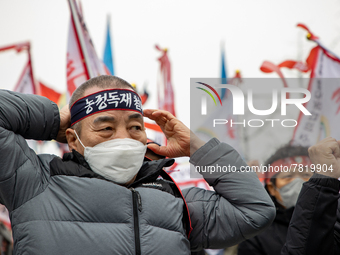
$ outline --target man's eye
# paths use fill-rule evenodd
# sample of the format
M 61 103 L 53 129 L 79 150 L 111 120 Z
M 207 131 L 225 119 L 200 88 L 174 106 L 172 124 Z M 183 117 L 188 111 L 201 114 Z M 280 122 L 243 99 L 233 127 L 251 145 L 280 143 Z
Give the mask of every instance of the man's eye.
M 141 130 L 141 127 L 139 126 L 133 126 L 132 129 L 135 130 Z
M 102 129 L 106 131 L 107 130 L 112 130 L 112 127 L 105 127 L 107 128 Z

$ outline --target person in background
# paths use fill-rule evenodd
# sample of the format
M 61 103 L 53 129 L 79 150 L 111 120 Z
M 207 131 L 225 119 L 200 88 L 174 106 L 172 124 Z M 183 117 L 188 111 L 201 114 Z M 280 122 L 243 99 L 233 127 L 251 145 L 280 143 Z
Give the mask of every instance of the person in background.
M 288 227 L 299 194 L 303 183 L 308 180 L 312 175 L 309 170 L 310 161 L 308 154 L 308 147 L 296 146 L 288 144 L 279 149 L 265 162 L 264 166 L 271 166 L 273 170 L 272 172 L 269 167 L 265 173 L 265 188 L 270 195 L 276 207 L 276 216 L 274 221 L 270 227 L 258 235 L 239 244 L 238 251 L 238 255 L 279 255 L 284 244 L 285 244 Z M 281 165 L 283 169 L 279 172 L 275 171 L 275 167 L 281 169 Z M 302 168 L 293 170 L 295 166 L 303 166 Z
M 282 248 L 281 255 L 335 255 L 340 254 L 340 211 L 339 194 L 340 184 L 339 180 L 340 176 L 340 142 L 331 137 L 328 137 L 309 148 L 309 154 L 312 164 L 310 170 L 314 173 L 310 180 L 304 183 L 296 204 L 296 206 L 289 226 L 285 246 Z

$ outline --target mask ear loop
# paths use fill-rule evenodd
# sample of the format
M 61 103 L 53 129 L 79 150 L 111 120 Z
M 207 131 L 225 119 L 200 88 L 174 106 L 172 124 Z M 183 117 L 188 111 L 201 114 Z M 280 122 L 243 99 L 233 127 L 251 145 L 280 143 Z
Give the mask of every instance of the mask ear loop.
M 78 135 L 77 134 L 76 130 L 74 130 L 75 133 L 77 138 L 81 144 L 84 148 L 85 150 L 85 147 L 81 141 Z

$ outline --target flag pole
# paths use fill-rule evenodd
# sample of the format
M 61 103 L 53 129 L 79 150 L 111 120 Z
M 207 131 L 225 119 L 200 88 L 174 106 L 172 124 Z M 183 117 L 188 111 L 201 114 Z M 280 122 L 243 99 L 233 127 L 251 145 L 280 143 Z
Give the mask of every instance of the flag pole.
M 95 77 L 95 76 L 90 67 L 89 57 L 86 48 L 86 46 L 84 38 L 82 37 L 82 33 L 80 32 L 82 28 L 78 18 L 78 12 L 77 12 L 74 0 L 68 0 L 68 1 L 70 8 L 71 14 L 71 18 L 73 22 L 75 30 L 76 33 L 79 41 L 81 50 L 83 54 L 85 65 L 87 73 L 89 79 Z
M 16 44 L 3 47 L 0 48 L 0 51 L 4 51 L 14 49 L 18 52 L 19 52 L 24 49 L 27 49 L 29 47 L 30 43 L 28 42 L 22 42 L 24 43 L 20 43 Z
M 28 49 L 27 47 L 28 57 L 28 64 L 30 68 L 30 71 L 31 81 L 33 85 L 33 93 L 39 95 L 40 95 L 40 90 L 38 91 L 37 85 L 34 78 L 33 71 L 32 62 L 31 53 L 30 48 L 31 50 L 30 43 L 28 43 Z

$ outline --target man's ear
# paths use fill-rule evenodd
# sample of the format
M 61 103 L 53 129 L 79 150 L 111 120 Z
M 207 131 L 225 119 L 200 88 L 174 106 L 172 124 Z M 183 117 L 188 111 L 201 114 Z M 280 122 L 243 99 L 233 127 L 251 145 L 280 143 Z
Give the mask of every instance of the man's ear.
M 70 151 L 75 150 L 77 150 L 77 146 L 76 143 L 77 139 L 74 129 L 68 128 L 65 133 L 66 133 L 66 137 L 67 141 Z

